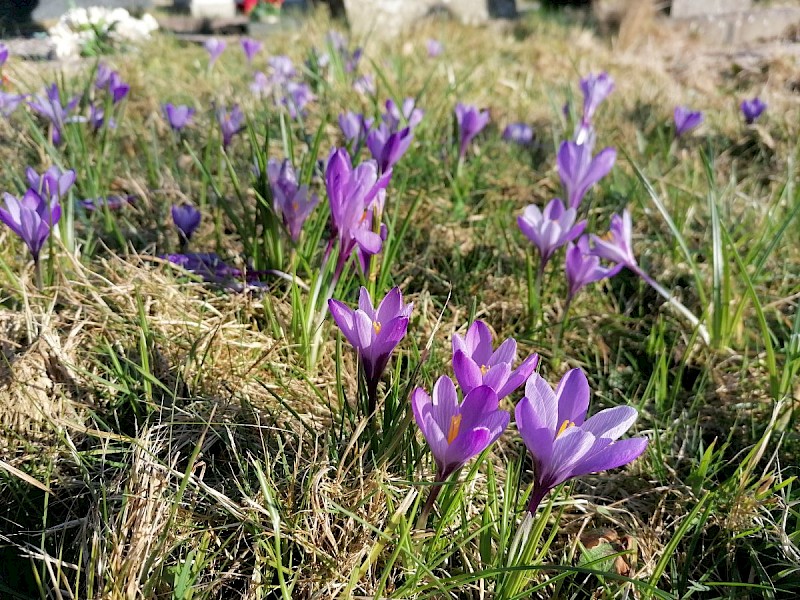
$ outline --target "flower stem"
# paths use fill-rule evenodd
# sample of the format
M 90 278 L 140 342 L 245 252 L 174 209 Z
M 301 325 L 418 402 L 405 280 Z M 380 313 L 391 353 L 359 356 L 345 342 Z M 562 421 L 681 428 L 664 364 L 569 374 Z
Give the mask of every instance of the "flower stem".
M 557 335 L 553 351 L 553 361 L 555 362 L 559 360 L 561 345 L 568 321 L 570 309 L 573 297 L 568 295 L 560 325 L 557 332 Z
M 437 484 L 433 486 L 416 522 L 416 529 L 426 529 L 429 515 L 434 505 L 436 500 L 442 489 L 443 478 L 439 475 L 436 476 Z
M 637 265 L 628 265 L 630 269 L 640 277 L 660 295 L 698 331 L 706 346 L 710 346 L 710 337 L 706 327 L 700 323 L 699 319 L 680 302 L 674 295 L 659 284 Z
M 40 261 L 38 256 L 34 256 L 34 270 L 35 284 L 38 291 L 41 292 L 43 288 L 43 281 L 41 265 Z
M 529 281 L 528 296 L 529 320 L 529 324 L 531 331 L 537 326 L 540 320 L 541 304 L 541 294 L 544 271 L 546 264 L 544 260 L 540 260 L 533 284 L 532 286 Z

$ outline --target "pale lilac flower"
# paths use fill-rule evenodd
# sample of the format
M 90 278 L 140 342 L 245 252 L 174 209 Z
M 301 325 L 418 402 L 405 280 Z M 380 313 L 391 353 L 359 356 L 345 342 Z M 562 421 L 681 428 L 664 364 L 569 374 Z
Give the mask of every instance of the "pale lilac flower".
M 111 76 L 114 71 L 105 62 L 100 62 L 97 66 L 95 77 L 95 85 L 97 89 L 107 89 L 110 82 Z
M 616 157 L 616 151 L 612 148 L 605 148 L 596 157 L 592 158 L 592 147 L 588 144 L 580 144 L 570 141 L 566 141 L 561 144 L 557 159 L 557 164 L 560 177 L 567 193 L 570 208 L 577 208 L 588 190 L 601 179 L 609 173 L 614 164 Z
M 457 103 L 455 110 L 456 118 L 459 129 L 459 158 L 463 160 L 469 144 L 476 135 L 488 124 L 490 116 L 488 111 L 480 111 L 474 106 Z
M 398 106 L 392 99 L 388 99 L 385 104 L 386 111 L 382 116 L 383 121 L 386 123 L 392 132 L 396 132 L 403 127 L 407 127 L 413 129 L 421 122 L 424 116 L 424 111 L 416 106 L 416 102 L 414 98 L 409 97 L 404 99 L 401 106 Z
M 0 91 L 0 114 L 7 119 L 18 107 L 25 99 L 26 95 L 19 95 Z
M 201 221 L 202 216 L 200 211 L 193 206 L 187 203 L 172 205 L 171 212 L 173 222 L 179 232 L 182 246 L 189 242 L 191 238 Z
M 697 127 L 703 122 L 704 118 L 703 113 L 699 111 L 693 111 L 683 106 L 677 106 L 674 111 L 674 119 L 676 136 L 681 136 Z
M 581 235 L 586 226 L 585 220 L 576 223 L 577 214 L 576 209 L 571 207 L 566 210 L 560 198 L 555 198 L 549 202 L 543 211 L 533 204 L 527 206 L 522 215 L 518 217 L 517 222 L 521 231 L 539 250 L 542 268 L 550 259 L 557 249 Z
M 374 79 L 370 74 L 365 74 L 355 79 L 353 85 L 353 89 L 357 92 L 365 96 L 374 96 L 377 90 Z
M 268 64 L 271 70 L 271 84 L 277 87 L 284 86 L 298 74 L 292 61 L 288 56 L 280 55 L 268 58 Z
M 243 38 L 240 43 L 248 63 L 252 63 L 255 56 L 257 54 L 262 50 L 263 44 L 256 40 L 249 38 Z
M 238 104 L 232 107 L 230 112 L 226 111 L 224 107 L 218 108 L 216 112 L 217 119 L 221 130 L 222 136 L 223 148 L 227 148 L 230 144 L 234 136 L 244 128 L 245 117 Z
M 292 241 L 296 243 L 300 237 L 303 226 L 308 217 L 319 201 L 317 194 L 309 194 L 309 189 L 307 185 L 298 185 L 297 177 L 294 169 L 289 159 L 282 162 L 270 158 L 267 167 L 268 176 L 273 196 L 273 206 L 275 211 L 282 219 Z
M 209 69 L 211 69 L 214 64 L 224 51 L 226 48 L 226 43 L 218 38 L 210 38 L 204 42 L 204 47 L 209 55 Z
M 649 441 L 645 438 L 634 438 L 617 441 L 637 420 L 638 413 L 633 407 L 619 406 L 601 411 L 590 418 L 585 419 L 589 404 L 590 391 L 587 379 L 580 369 L 572 369 L 565 374 L 555 391 L 535 372 L 526 383 L 526 395 L 516 406 L 516 423 L 520 434 L 533 459 L 534 483 L 528 506 L 529 512 L 533 514 L 549 491 L 569 479 L 595 472 L 616 468 L 632 462 L 644 452 Z
M 520 122 L 508 124 L 504 130 L 502 135 L 502 139 L 524 146 L 530 145 L 533 142 L 534 136 L 533 128 L 528 124 Z
M 591 235 L 592 253 L 596 256 L 627 267 L 634 271 L 639 272 L 636 258 L 633 253 L 632 242 L 632 220 L 629 212 L 626 208 L 621 216 L 616 214 L 612 217 L 609 231 L 604 236 Z
M 46 95 L 37 95 L 28 103 L 31 109 L 49 120 L 52 126 L 52 140 L 54 145 L 61 145 L 64 125 L 71 121 L 69 114 L 77 107 L 80 97 L 76 96 L 69 100 L 66 106 L 61 104 L 60 93 L 57 84 L 53 83 L 46 90 Z
M 464 337 L 454 333 L 452 340 L 453 360 L 454 373 L 465 395 L 480 385 L 490 386 L 501 399 L 513 392 L 525 382 L 538 365 L 539 357 L 534 353 L 521 362 L 517 368 L 512 370 L 516 358 L 517 346 L 514 338 L 507 338 L 495 351 L 493 348 L 492 335 L 487 325 L 483 321 L 477 320 L 472 323 Z
M 282 102 L 287 108 L 292 119 L 296 119 L 300 116 L 305 116 L 305 109 L 307 105 L 315 99 L 315 97 L 309 85 L 303 82 L 289 82 L 286 86 L 287 95 L 283 98 Z
M 338 120 L 342 132 L 346 141 L 351 143 L 355 148 L 364 143 L 368 132 L 374 120 L 370 118 L 365 118 L 363 114 L 356 113 L 348 111 L 339 115 Z
M 598 107 L 614 89 L 615 86 L 614 81 L 608 73 L 603 72 L 596 75 L 591 73 L 585 78 L 581 80 L 580 85 L 584 97 L 582 121 L 585 125 L 591 123 L 593 117 Z
M 600 258 L 593 254 L 589 246 L 589 240 L 587 236 L 582 236 L 574 245 L 571 241 L 567 245 L 565 267 L 568 288 L 567 303 L 571 301 L 584 286 L 616 275 L 624 266 L 620 263 L 612 267 L 603 266 L 600 262 Z
M 411 404 L 414 417 L 430 448 L 437 466 L 436 481 L 443 482 L 454 472 L 464 466 L 470 459 L 479 454 L 498 439 L 508 425 L 510 418 L 509 412 L 499 409 L 499 398 L 491 386 L 481 385 L 464 394 L 464 401 L 460 401 L 453 381 L 448 376 L 441 376 L 434 385 L 432 397 L 421 387 L 415 389 L 411 397 Z
M 5 208 L 0 207 L 0 220 L 4 223 L 21 238 L 28 247 L 34 260 L 38 264 L 40 252 L 54 225 L 59 221 L 61 214 L 61 207 L 57 196 L 52 196 L 49 200 L 32 189 L 28 189 L 21 199 L 7 193 L 3 194 Z
M 429 58 L 434 58 L 439 57 L 443 53 L 444 49 L 443 44 L 439 41 L 435 39 L 427 39 L 426 42 L 426 47 L 427 53 Z
M 376 308 L 374 307 L 367 289 L 361 286 L 357 310 L 352 309 L 342 302 L 332 299 L 328 299 L 328 307 L 337 326 L 355 349 L 362 365 L 367 387 L 369 400 L 369 414 L 373 413 L 377 402 L 377 388 L 381 377 L 395 348 L 406 334 L 408 324 L 413 304 L 404 304 L 399 287 L 392 288 Z
M 258 97 L 262 97 L 270 93 L 272 88 L 271 81 L 263 71 L 256 71 L 253 76 L 253 80 L 250 85 L 250 89 L 253 94 Z
M 163 104 L 163 111 L 172 130 L 177 132 L 192 123 L 192 119 L 195 113 L 195 109 L 185 105 L 174 105 L 171 103 Z
M 747 124 L 751 124 L 755 122 L 767 108 L 766 103 L 756 96 L 752 99 L 742 101 L 740 108 Z
M 378 164 L 379 170 L 382 174 L 388 172 L 393 166 L 405 153 L 408 149 L 413 138 L 413 134 L 409 126 L 392 134 L 387 125 L 383 123 L 379 126 L 369 131 L 366 143 L 373 157 Z
M 29 166 L 26 170 L 26 178 L 31 189 L 44 198 L 50 198 L 51 202 L 60 200 L 66 197 L 76 180 L 76 173 L 73 169 L 63 171 L 58 167 L 54 165 L 41 174 Z

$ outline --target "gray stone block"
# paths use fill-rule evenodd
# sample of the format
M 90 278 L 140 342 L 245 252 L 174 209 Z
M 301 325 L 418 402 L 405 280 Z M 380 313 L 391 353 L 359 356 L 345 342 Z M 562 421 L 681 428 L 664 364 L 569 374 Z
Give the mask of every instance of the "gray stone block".
M 800 8 L 786 7 L 775 7 L 724 15 L 709 15 L 677 20 L 676 23 L 686 27 L 705 42 L 709 44 L 724 45 L 740 45 L 780 39 L 800 27 Z
M 752 0 L 672 0 L 670 15 L 674 18 L 684 18 L 702 15 L 711 15 L 731 13 L 748 10 L 752 7 Z

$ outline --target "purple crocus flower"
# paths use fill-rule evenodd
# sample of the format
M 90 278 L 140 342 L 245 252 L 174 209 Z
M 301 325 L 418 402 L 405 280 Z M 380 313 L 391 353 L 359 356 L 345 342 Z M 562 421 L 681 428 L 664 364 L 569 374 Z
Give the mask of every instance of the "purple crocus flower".
M 214 64 L 224 51 L 226 48 L 226 43 L 218 38 L 210 38 L 205 41 L 204 46 L 209 55 L 209 61 L 208 65 L 210 70 Z
M 352 54 L 343 53 L 343 57 L 346 59 L 344 67 L 345 72 L 350 73 L 354 73 L 358 69 L 358 65 L 363 54 L 363 49 L 359 47 L 354 50 Z
M 588 125 L 591 121 L 598 107 L 614 89 L 615 85 L 614 81 L 608 73 L 603 72 L 596 75 L 591 73 L 585 78 L 580 80 L 580 86 L 584 96 L 582 122 Z
M 416 102 L 414 98 L 409 97 L 404 99 L 401 106 L 398 106 L 392 99 L 388 99 L 385 104 L 386 111 L 382 116 L 383 121 L 386 123 L 392 132 L 396 132 L 405 124 L 408 128 L 413 129 L 421 122 L 424 116 L 424 111 L 416 106 Z
M 105 62 L 100 62 L 97 66 L 95 77 L 95 87 L 98 89 L 107 89 L 110 82 L 111 76 L 114 71 Z
M 522 215 L 518 217 L 517 222 L 521 231 L 539 250 L 542 267 L 546 264 L 558 248 L 575 239 L 582 234 L 586 226 L 586 220 L 575 223 L 577 215 L 575 208 L 565 208 L 560 198 L 555 198 L 549 202 L 542 212 L 538 206 L 532 204 L 527 206 Z
M 693 111 L 683 106 L 677 106 L 674 111 L 674 119 L 676 136 L 681 136 L 697 127 L 703 122 L 704 118 L 703 113 L 699 111 Z
M 123 81 L 118 72 L 113 72 L 109 79 L 108 90 L 112 97 L 113 104 L 119 103 L 124 97 L 128 95 L 130 88 L 129 84 Z
M 271 70 L 271 83 L 278 87 L 283 86 L 296 76 L 297 72 L 292 61 L 288 56 L 280 55 L 268 58 L 268 64 Z
M 581 144 L 571 141 L 563 141 L 560 147 L 557 159 L 557 164 L 560 177 L 567 194 L 570 207 L 577 209 L 588 189 L 609 173 L 614 164 L 616 157 L 616 151 L 612 148 L 606 148 L 593 158 L 591 144 Z
M 226 111 L 224 107 L 218 108 L 216 112 L 217 119 L 221 129 L 223 148 L 227 148 L 230 144 L 234 136 L 244 128 L 245 117 L 238 104 L 232 107 L 230 112 Z
M 317 194 L 309 194 L 309 189 L 307 185 L 299 186 L 294 168 L 289 160 L 285 160 L 281 163 L 275 159 L 270 159 L 267 166 L 267 172 L 273 196 L 273 204 L 275 212 L 281 216 L 292 241 L 296 243 L 299 240 L 303 225 L 319 200 Z
M 524 146 L 530 145 L 533 142 L 534 136 L 533 128 L 528 124 L 520 122 L 508 124 L 504 130 L 502 135 L 502 139 Z
M 570 303 L 580 290 L 587 285 L 615 275 L 622 269 L 623 265 L 619 264 L 612 267 L 601 266 L 600 258 L 592 253 L 589 244 L 588 236 L 583 236 L 575 243 L 569 242 L 567 246 L 565 266 L 568 289 L 567 302 Z
M 61 104 L 60 93 L 57 84 L 53 83 L 46 90 L 46 95 L 37 95 L 28 103 L 31 109 L 49 120 L 52 126 L 52 140 L 54 145 L 60 145 L 62 138 L 63 128 L 67 122 L 70 122 L 69 113 L 75 109 L 81 97 L 76 96 L 69 100 L 66 106 Z
M 517 404 L 515 413 L 517 428 L 533 459 L 534 471 L 534 484 L 528 507 L 530 514 L 535 513 L 540 503 L 550 490 L 571 478 L 619 467 L 629 463 L 641 455 L 647 447 L 648 439 L 634 438 L 617 441 L 634 423 L 638 415 L 634 407 L 620 406 L 603 410 L 585 421 L 591 391 L 585 375 L 580 369 L 572 369 L 565 374 L 555 391 L 536 372 L 526 382 L 526 396 Z
M 193 115 L 195 114 L 195 110 L 185 105 L 174 105 L 171 103 L 163 104 L 163 111 L 172 130 L 176 132 L 191 124 Z
M 358 247 L 362 252 L 368 255 L 376 254 L 381 250 L 382 242 L 381 236 L 372 230 L 372 223 L 368 210 L 379 195 L 380 190 L 385 190 L 391 177 L 391 169 L 379 177 L 377 164 L 373 161 L 364 161 L 354 169 L 349 155 L 345 149 L 334 149 L 328 160 L 325 173 L 326 189 L 330 206 L 333 235 L 339 242 L 339 253 L 336 273 L 338 277 L 354 248 Z
M 464 394 L 464 402 L 460 402 L 455 385 L 449 377 L 441 376 L 434 385 L 432 396 L 428 395 L 423 388 L 416 388 L 411 397 L 412 410 L 416 422 L 429 445 L 437 466 L 436 481 L 443 482 L 453 473 L 497 440 L 506 428 L 510 419 L 509 413 L 498 408 L 499 400 L 495 390 L 487 385 L 481 385 Z
M 0 115 L 7 118 L 16 110 L 23 100 L 25 100 L 26 96 L 9 93 L 0 91 Z
M 88 122 L 92 128 L 96 131 L 100 130 L 106 122 L 104 109 L 99 105 L 91 104 L 89 108 L 89 113 Z M 111 118 L 108 121 L 109 128 L 113 129 L 116 127 L 116 123 L 115 119 Z
M 429 58 L 434 58 L 439 57 L 443 53 L 444 49 L 443 44 L 439 41 L 435 39 L 427 39 L 426 42 L 426 47 L 427 53 Z
M 172 205 L 171 212 L 173 222 L 178 230 L 181 237 L 181 246 L 186 245 L 201 222 L 202 215 L 198 209 L 187 203 L 178 205 Z
M 232 267 L 225 263 L 221 257 L 215 253 L 182 253 L 164 255 L 160 257 L 193 273 L 202 277 L 204 281 L 218 284 L 228 282 L 232 279 L 239 278 L 242 274 L 240 270 Z
M 255 56 L 257 54 L 262 50 L 263 44 L 256 40 L 249 38 L 243 38 L 240 43 L 248 63 L 252 63 Z
M 22 239 L 28 247 L 35 262 L 38 266 L 39 254 L 53 227 L 59 221 L 61 214 L 61 207 L 57 196 L 53 196 L 48 200 L 46 196 L 41 195 L 33 189 L 28 189 L 21 199 L 7 193 L 3 194 L 5 208 L 0 207 L 0 220 L 4 223 Z
M 465 395 L 482 384 L 491 387 L 500 400 L 520 387 L 536 368 L 539 360 L 538 355 L 534 353 L 521 362 L 519 366 L 512 371 L 513 364 L 516 359 L 517 342 L 512 338 L 508 338 L 494 351 L 492 343 L 492 335 L 487 325 L 483 321 L 477 320 L 472 323 L 464 337 L 454 333 L 452 340 L 453 367 L 456 378 Z
M 296 119 L 300 116 L 305 116 L 305 107 L 316 98 L 311 90 L 310 86 L 304 82 L 290 82 L 286 84 L 286 90 L 287 94 L 283 99 L 282 103 L 286 106 L 292 119 Z
M 369 401 L 369 415 L 374 412 L 377 400 L 376 396 L 378 384 L 392 353 L 406 333 L 410 314 L 413 307 L 412 303 L 404 305 L 400 290 L 396 287 L 389 291 L 377 307 L 374 307 L 367 289 L 361 286 L 359 298 L 358 309 L 354 310 L 342 302 L 332 299 L 328 299 L 328 307 L 335 322 L 345 337 L 356 350 L 362 365 L 367 386 Z
M 365 96 L 374 96 L 377 91 L 376 85 L 373 76 L 366 74 L 355 79 L 353 83 L 353 88 L 356 92 Z
M 387 125 L 383 122 L 380 126 L 369 131 L 366 143 L 374 159 L 377 161 L 380 173 L 384 173 L 390 170 L 393 166 L 404 154 L 408 150 L 414 135 L 409 127 L 395 133 L 391 133 Z
M 488 111 L 480 111 L 474 106 L 457 103 L 455 110 L 456 118 L 459 129 L 459 160 L 463 159 L 466 153 L 467 147 L 474 137 L 488 124 L 490 116 Z
M 78 204 L 84 209 L 91 212 L 106 208 L 113 211 L 118 210 L 129 204 L 133 204 L 136 199 L 134 195 L 110 195 L 106 197 L 90 198 L 78 201 Z
M 368 132 L 373 122 L 371 118 L 365 118 L 363 114 L 356 113 L 348 111 L 339 115 L 338 120 L 339 124 L 344 136 L 345 140 L 350 143 L 355 147 L 360 146 L 365 140 Z
M 747 124 L 751 124 L 757 120 L 766 109 L 767 105 L 759 97 L 755 97 L 752 99 L 742 101 L 740 108 Z
M 7 61 L 9 57 L 9 51 L 8 47 L 4 44 L 0 43 L 0 68 L 2 68 Z
M 623 265 L 639 273 L 638 264 L 632 248 L 632 220 L 629 211 L 625 209 L 621 217 L 617 214 L 612 216 L 609 230 L 604 236 L 591 235 L 592 249 L 592 254 L 617 264 Z
M 62 171 L 58 166 L 52 166 L 40 175 L 37 171 L 30 167 L 26 168 L 26 178 L 31 189 L 44 198 L 50 198 L 51 202 L 60 200 L 66 197 L 67 194 L 74 184 L 76 179 L 76 172 L 73 170 Z

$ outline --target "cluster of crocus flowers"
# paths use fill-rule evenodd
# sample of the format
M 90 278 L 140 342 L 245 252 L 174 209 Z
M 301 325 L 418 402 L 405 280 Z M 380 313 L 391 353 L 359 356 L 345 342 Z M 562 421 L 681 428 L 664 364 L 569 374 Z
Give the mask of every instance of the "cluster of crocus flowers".
M 123 81 L 121 75 L 116 71 L 112 69 L 105 63 L 99 63 L 97 69 L 95 77 L 95 87 L 99 90 L 106 90 L 110 95 L 113 104 L 117 104 L 128 95 L 130 88 L 129 84 Z
M 392 353 L 406 333 L 413 304 L 404 304 L 400 288 L 394 287 L 375 308 L 366 288 L 361 287 L 357 309 L 352 309 L 342 302 L 332 299 L 328 299 L 328 306 L 334 321 L 345 337 L 356 350 L 362 369 L 367 391 L 369 416 L 373 414 L 377 406 L 377 389 Z
M 286 160 L 280 162 L 275 159 L 270 159 L 267 166 L 267 173 L 273 197 L 273 208 L 275 212 L 282 220 L 291 239 L 295 244 L 299 241 L 303 225 L 319 201 L 318 195 L 310 193 L 307 185 L 299 185 L 295 171 L 290 161 Z
M 315 96 L 307 83 L 298 78 L 298 72 L 290 58 L 283 56 L 273 56 L 267 61 L 271 71 L 269 75 L 259 71 L 254 74 L 254 80 L 250 87 L 252 92 L 258 96 L 272 97 L 274 104 L 286 108 L 291 119 L 296 119 L 306 114 L 307 105 L 314 100 Z
M 490 120 L 489 112 L 485 110 L 481 111 L 475 106 L 458 103 L 455 108 L 456 121 L 458 126 L 459 142 L 459 161 L 463 161 L 470 143 L 486 126 Z

